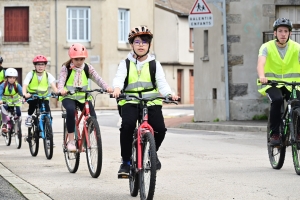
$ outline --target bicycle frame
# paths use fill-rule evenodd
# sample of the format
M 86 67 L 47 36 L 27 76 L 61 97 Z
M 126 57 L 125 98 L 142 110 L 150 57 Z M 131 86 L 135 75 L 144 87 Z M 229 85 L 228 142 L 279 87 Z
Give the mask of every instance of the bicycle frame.
M 88 101 L 85 101 L 84 109 L 83 110 L 80 115 L 80 117 L 78 117 L 78 111 L 76 108 L 75 115 L 75 134 L 77 137 L 78 146 L 79 152 L 82 152 L 82 147 L 84 143 L 84 138 L 87 144 L 87 148 L 90 148 L 90 143 L 89 138 L 87 132 L 88 132 L 87 127 L 87 120 L 90 116 L 90 111 Z M 79 126 L 81 122 L 82 119 L 84 125 L 81 133 L 79 127 Z
M 48 116 L 50 123 L 51 127 L 52 125 L 52 121 L 50 113 L 46 111 L 44 102 L 45 98 L 53 96 L 51 95 L 53 94 L 49 94 L 45 96 L 40 96 L 36 94 L 32 94 L 32 97 L 26 100 L 27 101 L 38 99 L 39 100 L 37 101 L 41 101 L 41 107 L 39 106 L 39 102 L 38 103 L 36 106 L 35 115 L 36 113 L 36 117 L 39 120 L 37 125 L 38 129 L 40 131 L 40 135 L 44 140 L 46 136 L 45 135 L 44 129 L 43 122 L 46 116 L 47 118 Z
M 144 133 L 148 131 L 150 131 L 153 136 L 154 136 L 154 131 L 150 124 L 148 124 L 148 110 L 147 105 L 143 105 L 143 111 L 142 116 L 141 123 L 139 123 L 139 125 L 137 129 L 137 159 L 138 157 L 137 166 L 138 170 L 141 170 L 142 168 L 142 138 Z

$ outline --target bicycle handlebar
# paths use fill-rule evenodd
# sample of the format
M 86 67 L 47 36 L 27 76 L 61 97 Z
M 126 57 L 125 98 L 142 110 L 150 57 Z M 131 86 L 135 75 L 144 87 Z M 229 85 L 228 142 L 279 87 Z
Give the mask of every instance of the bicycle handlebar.
M 31 100 L 40 99 L 44 99 L 48 97 L 51 97 L 56 98 L 56 96 L 52 93 L 50 93 L 44 96 L 41 96 L 35 93 L 30 93 L 31 95 L 31 97 L 27 99 L 26 98 L 26 102 L 30 101 Z M 22 97 L 25 98 L 25 96 Z
M 119 100 L 125 100 L 127 101 L 136 100 L 134 99 L 147 102 L 148 101 L 152 101 L 158 99 L 162 99 L 164 103 L 171 103 L 178 104 L 178 101 L 180 101 L 180 97 L 178 100 L 172 100 L 172 97 L 170 96 L 165 97 L 159 96 L 154 97 L 150 98 L 145 98 L 139 97 L 135 95 L 125 94 L 120 94 L 118 98 L 116 99 Z M 113 94 L 110 94 L 110 98 L 115 98 L 111 95 Z
M 75 90 L 71 91 L 67 91 L 67 95 L 73 95 L 77 92 L 91 93 L 94 92 L 102 93 L 102 94 L 107 92 L 107 90 L 101 89 L 86 90 L 82 90 L 82 89 L 81 87 L 77 87 Z M 61 92 L 57 92 L 59 93 L 51 93 L 55 96 L 62 96 Z
M 268 82 L 266 83 L 261 83 L 259 79 L 258 82 L 258 83 L 264 85 L 268 85 L 275 86 L 279 84 L 289 85 L 293 86 L 297 86 L 300 85 L 300 82 L 290 82 L 279 80 L 268 80 Z

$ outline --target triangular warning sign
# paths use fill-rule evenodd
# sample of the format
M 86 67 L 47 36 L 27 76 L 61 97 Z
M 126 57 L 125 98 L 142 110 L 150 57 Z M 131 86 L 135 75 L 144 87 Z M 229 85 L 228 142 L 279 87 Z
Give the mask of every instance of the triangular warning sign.
M 204 0 L 196 0 L 196 1 L 190 12 L 190 14 L 211 14 L 211 12 L 209 8 L 205 2 Z

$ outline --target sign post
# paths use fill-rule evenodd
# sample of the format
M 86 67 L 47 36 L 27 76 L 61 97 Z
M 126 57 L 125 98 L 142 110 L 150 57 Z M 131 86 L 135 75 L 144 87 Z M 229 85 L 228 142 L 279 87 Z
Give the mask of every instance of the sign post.
M 213 16 L 209 8 L 205 2 L 204 0 L 196 0 L 196 1 L 190 12 L 188 19 L 189 21 L 189 26 L 190 28 L 207 27 L 212 27 L 213 25 Z

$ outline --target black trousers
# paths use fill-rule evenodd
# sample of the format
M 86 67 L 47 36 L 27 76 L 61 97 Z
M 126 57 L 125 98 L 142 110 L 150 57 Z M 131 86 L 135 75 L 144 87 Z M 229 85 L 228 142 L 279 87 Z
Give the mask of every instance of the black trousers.
M 124 105 L 122 105 L 120 110 L 122 119 L 122 122 L 120 130 L 120 135 L 121 155 L 124 161 L 129 161 L 131 156 L 133 136 L 134 129 L 136 128 L 136 123 L 138 119 L 139 115 L 139 105 L 137 104 L 132 104 L 128 103 Z M 155 132 L 154 135 L 156 146 L 156 150 L 157 152 L 159 148 L 164 140 L 167 129 L 166 129 L 162 112 L 162 106 L 156 105 L 148 107 L 148 123 L 151 125 Z
M 41 101 L 38 99 L 33 99 L 35 100 L 31 100 L 27 102 L 29 105 L 28 111 L 28 115 L 32 115 L 34 112 L 37 104 L 39 103 L 39 107 L 41 108 Z M 50 100 L 44 100 L 45 110 L 48 112 L 50 112 L 49 101 Z
M 80 109 L 82 111 L 84 107 L 84 103 L 81 103 L 76 100 L 66 98 L 62 100 L 62 104 L 63 106 L 66 110 L 66 114 L 67 114 L 66 118 L 66 122 L 67 128 L 68 133 L 71 133 L 75 131 L 75 116 L 76 104 Z M 96 115 L 94 108 L 95 107 L 91 104 L 93 103 L 89 101 L 89 105 L 90 115 L 96 118 L 97 118 Z
M 271 133 L 279 133 L 280 131 L 279 129 L 281 117 L 281 107 L 284 102 L 284 97 L 285 99 L 285 100 L 289 100 L 291 93 L 286 87 L 276 88 L 278 87 L 272 87 L 268 89 L 267 88 L 266 92 L 268 96 L 271 101 L 270 116 L 270 127 Z M 297 96 L 300 101 L 300 91 L 297 90 Z

